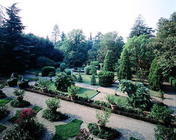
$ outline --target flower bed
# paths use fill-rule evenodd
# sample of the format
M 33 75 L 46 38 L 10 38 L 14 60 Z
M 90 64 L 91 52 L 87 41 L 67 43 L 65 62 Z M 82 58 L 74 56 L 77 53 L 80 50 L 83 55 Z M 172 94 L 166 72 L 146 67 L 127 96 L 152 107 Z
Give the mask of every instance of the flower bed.
M 90 107 L 98 109 L 104 109 L 108 107 L 109 109 L 110 107 L 111 106 L 107 103 L 102 101 L 94 101 L 89 99 L 81 98 L 83 97 L 78 97 L 74 100 L 71 100 L 69 96 L 62 93 L 56 92 L 58 93 L 49 92 L 51 93 L 45 93 L 32 88 L 29 88 L 25 89 L 25 90 L 36 93 L 44 95 L 51 97 L 55 97 L 59 98 L 63 100 L 69 101 Z M 149 117 L 145 112 L 141 112 L 137 110 L 128 109 L 123 107 L 118 107 L 118 109 L 116 110 L 112 110 L 113 113 L 117 114 L 122 115 L 136 119 L 149 122 L 155 124 L 163 124 L 164 126 L 164 122 L 157 120 L 155 120 Z M 172 126 L 176 127 L 176 122 L 174 122 L 173 124 L 172 122 Z

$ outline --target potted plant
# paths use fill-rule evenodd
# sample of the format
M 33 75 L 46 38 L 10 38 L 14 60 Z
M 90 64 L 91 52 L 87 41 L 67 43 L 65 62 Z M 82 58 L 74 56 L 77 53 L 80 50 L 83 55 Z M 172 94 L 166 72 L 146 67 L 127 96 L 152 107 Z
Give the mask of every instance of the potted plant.
M 79 87 L 72 85 L 69 87 L 68 88 L 68 92 L 70 96 L 71 100 L 75 100 L 79 91 Z
M 109 102 L 112 110 L 116 110 L 118 106 L 117 107 L 116 96 L 114 95 L 108 95 L 107 94 L 106 99 L 108 102 L 108 104 Z

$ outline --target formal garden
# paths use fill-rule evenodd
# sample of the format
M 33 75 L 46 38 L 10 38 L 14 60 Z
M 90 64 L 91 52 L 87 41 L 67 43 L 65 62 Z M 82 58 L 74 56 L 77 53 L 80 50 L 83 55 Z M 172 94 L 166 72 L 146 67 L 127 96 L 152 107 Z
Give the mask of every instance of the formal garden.
M 81 30 L 72 30 L 69 34 L 62 33 L 59 40 L 53 42 L 47 38 L 43 38 L 30 34 L 23 33 L 24 27 L 18 14 L 20 10 L 17 7 L 17 3 L 5 9 L 6 16 L 2 15 L 3 19 L 0 25 L 0 129 L 0 139 L 5 140 L 65 140 L 69 139 L 80 140 L 99 140 L 103 139 L 108 140 L 140 140 L 144 139 L 169 140 L 176 140 L 176 37 L 175 33 L 176 25 L 176 13 L 173 13 L 168 19 L 162 18 L 158 21 L 158 26 L 157 33 L 154 35 L 154 30 L 146 25 L 142 19 L 138 17 L 125 44 L 121 36 L 115 32 L 109 32 L 104 34 L 100 33 L 93 37 L 91 36 L 87 39 Z M 142 134 L 137 135 L 136 129 L 140 131 L 140 127 L 134 125 L 134 130 L 129 130 L 128 136 L 125 129 L 131 126 L 122 119 L 130 120 L 133 122 L 137 121 L 137 125 L 143 124 L 150 125 L 151 128 L 145 128 L 141 127 Z M 124 128 L 120 128 L 118 124 L 124 123 Z M 122 122 L 115 121 L 118 117 Z M 148 134 L 146 129 L 152 133 Z M 57 32 L 55 27 L 53 32 Z M 93 121 L 88 119 L 93 117 Z M 68 109 L 72 107 L 73 111 Z M 71 113 L 75 111 L 75 115 Z

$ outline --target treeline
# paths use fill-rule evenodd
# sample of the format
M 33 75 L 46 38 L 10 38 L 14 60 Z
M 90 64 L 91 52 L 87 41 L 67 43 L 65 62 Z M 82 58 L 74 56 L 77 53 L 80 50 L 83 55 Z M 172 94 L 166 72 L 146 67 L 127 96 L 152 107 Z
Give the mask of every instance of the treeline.
M 16 4 L 14 4 L 10 7 L 5 9 L 5 14 L 2 14 L 2 8 L 1 10 L 0 37 L 0 72 L 3 73 L 22 72 L 30 68 L 35 68 L 40 67 L 44 65 L 59 65 L 56 63 L 63 60 L 63 54 L 60 50 L 56 49 L 55 49 L 53 44 L 49 39 L 45 38 L 38 37 L 32 34 L 24 34 L 23 31 L 25 27 L 22 23 L 20 18 L 18 15 L 20 10 L 16 7 Z
M 123 38 L 116 32 L 110 32 L 103 34 L 100 32 L 94 36 L 90 35 L 87 39 L 82 30 L 78 29 L 73 30 L 66 35 L 63 31 L 60 35 L 58 26 L 54 26 L 54 40 L 52 43 L 49 39 L 41 38 L 31 34 L 24 34 L 23 31 L 24 27 L 18 15 L 20 10 L 16 8 L 16 4 L 13 5 L 5 10 L 8 16 L 0 20 L 0 72 L 6 72 L 23 71 L 30 68 L 40 68 L 48 65 L 58 67 L 62 61 L 69 67 L 80 67 L 88 65 L 92 63 L 98 63 L 107 66 L 101 66 L 102 68 L 106 68 L 107 71 L 117 72 L 118 79 L 131 79 L 135 77 L 141 81 L 148 80 L 149 84 L 152 89 L 159 90 L 161 87 L 163 81 L 168 80 L 169 77 L 176 77 L 176 13 L 172 14 L 169 19 L 163 18 L 159 19 L 157 29 L 155 35 L 153 29 L 145 24 L 141 16 L 136 19 L 135 23 L 130 32 L 129 37 L 126 43 L 124 43 Z

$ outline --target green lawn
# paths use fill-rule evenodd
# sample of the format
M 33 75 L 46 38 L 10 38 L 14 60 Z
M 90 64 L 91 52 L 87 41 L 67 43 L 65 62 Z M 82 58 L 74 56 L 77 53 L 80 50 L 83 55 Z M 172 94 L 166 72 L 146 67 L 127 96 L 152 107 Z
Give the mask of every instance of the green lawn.
M 150 95 L 153 96 L 161 98 L 161 92 L 160 91 L 156 91 L 152 90 L 149 89 Z
M 127 106 L 128 105 L 128 101 L 127 97 L 121 96 L 115 96 L 115 100 L 117 104 L 118 105 L 122 107 Z
M 62 140 L 66 140 L 70 138 L 74 137 L 78 135 L 80 131 L 80 127 L 83 122 L 83 121 L 75 119 L 76 120 L 74 120 L 69 123 L 62 125 L 55 126 L 56 130 L 55 137 L 54 135 L 53 140 L 59 140 L 57 139 Z
M 93 97 L 98 93 L 94 90 L 84 88 L 80 88 L 79 91 L 78 95 L 77 93 L 78 96 L 91 99 Z M 55 87 L 54 83 L 52 83 L 49 88 L 49 89 L 53 91 L 57 91 L 56 86 Z M 63 92 L 61 93 L 68 94 L 67 92 Z M 61 92 L 60 90 L 59 92 Z
M 4 129 L 5 131 L 6 127 L 0 124 L 0 134 Z
M 83 81 L 83 83 L 90 84 L 91 84 L 91 75 L 81 74 Z M 98 86 L 98 78 L 96 74 L 96 83 Z
M 12 100 L 9 98 L 5 99 L 0 99 L 0 106 L 3 106 L 10 102 Z
M 78 96 L 91 99 L 93 97 L 98 93 L 94 90 L 84 88 L 80 88 L 79 91 Z

